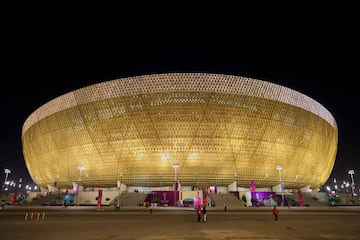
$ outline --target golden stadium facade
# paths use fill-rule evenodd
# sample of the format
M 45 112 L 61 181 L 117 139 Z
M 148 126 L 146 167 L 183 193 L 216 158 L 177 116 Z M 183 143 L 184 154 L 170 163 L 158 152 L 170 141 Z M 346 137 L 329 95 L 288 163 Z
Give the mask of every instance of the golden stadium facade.
M 129 77 L 96 84 L 67 93 L 43 105 L 30 115 L 23 125 L 22 136 L 23 151 L 27 168 L 35 183 L 43 187 L 56 183 L 59 188 L 71 187 L 74 182 L 81 181 L 80 185 L 98 187 L 114 187 L 119 180 L 124 184 L 130 186 L 169 186 L 173 184 L 175 175 L 182 186 L 227 186 L 235 181 L 238 186 L 248 187 L 252 179 L 258 187 L 279 185 L 279 177 L 288 189 L 305 186 L 318 187 L 326 182 L 334 166 L 337 149 L 338 134 L 336 121 L 329 111 L 316 101 L 294 90 L 269 82 L 238 76 L 203 73 L 166 73 Z

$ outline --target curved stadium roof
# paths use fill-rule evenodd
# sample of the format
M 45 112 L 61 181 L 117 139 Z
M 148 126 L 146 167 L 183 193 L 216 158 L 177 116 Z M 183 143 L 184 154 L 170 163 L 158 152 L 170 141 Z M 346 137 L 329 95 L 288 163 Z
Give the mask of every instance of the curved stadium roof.
M 23 126 L 22 138 L 25 160 L 30 174 L 36 183 L 42 186 L 58 181 L 59 186 L 68 186 L 79 179 L 78 165 L 84 166 L 82 184 L 90 186 L 115 186 L 120 177 L 124 184 L 139 186 L 156 186 L 173 184 L 174 172 L 173 165 L 178 163 L 177 175 L 181 185 L 227 185 L 235 181 L 245 186 L 253 179 L 258 186 L 277 185 L 280 178 L 275 166 L 282 165 L 282 177 L 287 187 L 302 185 L 318 186 L 327 180 L 334 164 L 337 148 L 337 128 L 335 120 L 329 111 L 316 101 L 294 90 L 269 82 L 238 76 L 202 73 L 167 73 L 130 77 L 96 84 L 67 93 L 43 105 L 28 117 Z

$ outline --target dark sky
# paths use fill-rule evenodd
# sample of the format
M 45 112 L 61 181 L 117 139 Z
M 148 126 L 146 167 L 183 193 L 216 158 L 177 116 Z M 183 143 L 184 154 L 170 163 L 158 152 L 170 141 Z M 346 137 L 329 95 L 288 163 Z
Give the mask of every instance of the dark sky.
M 3 66 L 4 75 L 2 81 L 1 112 L 0 165 L 4 181 L 5 175 L 3 169 L 8 167 L 12 172 L 9 176 L 14 179 L 22 177 L 27 181 L 31 181 L 26 168 L 22 152 L 21 139 L 21 128 L 26 118 L 39 107 L 54 98 L 73 90 L 95 83 L 127 76 L 155 73 L 172 72 L 202 72 L 231 74 L 255 78 L 283 85 L 298 91 L 312 98 L 320 103 L 331 112 L 337 121 L 339 134 L 338 151 L 334 168 L 330 177 L 331 181 L 335 177 L 339 180 L 351 181 L 347 172 L 350 168 L 355 170 L 355 184 L 360 187 L 360 164 L 357 151 L 360 147 L 359 132 L 358 75 L 355 71 L 359 69 L 359 48 L 352 42 L 338 44 L 334 41 L 324 44 L 319 41 L 315 43 L 307 42 L 307 44 L 296 43 L 281 47 L 225 47 L 226 44 L 221 47 L 183 48 L 170 47 L 154 48 L 130 47 L 116 48 L 93 48 L 89 47 L 77 48 L 69 48 L 52 46 L 48 47 L 30 47 L 5 49 L 6 53 L 4 58 L 6 62 Z

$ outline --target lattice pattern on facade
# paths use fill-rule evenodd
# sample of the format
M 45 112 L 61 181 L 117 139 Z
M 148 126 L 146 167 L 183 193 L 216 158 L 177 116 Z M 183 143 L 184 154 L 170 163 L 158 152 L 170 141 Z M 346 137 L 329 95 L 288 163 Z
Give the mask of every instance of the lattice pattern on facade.
M 334 118 L 323 106 L 310 98 L 296 91 L 268 82 L 236 76 L 196 73 L 169 73 L 130 77 L 97 84 L 68 93 L 49 102 L 31 114 L 24 124 L 22 137 L 25 160 L 30 174 L 38 185 L 45 186 L 57 181 L 58 186 L 68 187 L 79 179 L 78 165 L 84 166 L 81 179 L 81 185 L 104 187 L 116 186 L 117 179 L 125 184 L 139 186 L 149 186 L 172 185 L 174 177 L 173 164 L 178 164 L 177 177 L 182 185 L 191 186 L 227 185 L 235 181 L 241 185 L 248 186 L 250 180 L 254 180 L 258 186 L 270 186 L 279 184 L 279 176 L 276 166 L 280 164 L 283 168 L 281 175 L 287 187 L 309 185 L 317 187 L 328 179 L 334 165 L 337 148 L 337 126 Z

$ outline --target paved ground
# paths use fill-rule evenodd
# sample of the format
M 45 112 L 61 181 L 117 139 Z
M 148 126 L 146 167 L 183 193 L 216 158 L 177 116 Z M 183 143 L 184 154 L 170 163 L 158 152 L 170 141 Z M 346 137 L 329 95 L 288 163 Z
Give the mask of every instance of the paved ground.
M 0 240 L 34 239 L 39 240 L 45 239 L 56 240 L 72 239 L 77 240 L 83 239 L 88 240 L 99 239 L 103 240 L 112 239 L 166 240 L 171 239 L 178 240 L 182 239 L 191 240 L 220 239 L 229 240 L 264 239 L 268 240 L 283 239 L 302 239 L 306 240 L 319 239 L 360 239 L 360 207 L 322 207 L 318 208 L 306 207 L 280 208 L 279 222 L 275 222 L 271 212 L 272 208 L 252 208 L 230 209 L 225 212 L 221 209 L 208 209 L 208 223 L 196 222 L 196 214 L 194 210 L 183 210 L 168 208 L 153 208 L 152 214 L 148 208 L 123 208 L 119 211 L 105 207 L 101 210 L 97 210 L 96 207 L 69 207 L 65 209 L 60 207 L 34 207 L 30 208 L 16 207 L 8 207 L 0 213 Z M 39 220 L 30 220 L 31 214 L 35 212 L 41 213 Z

